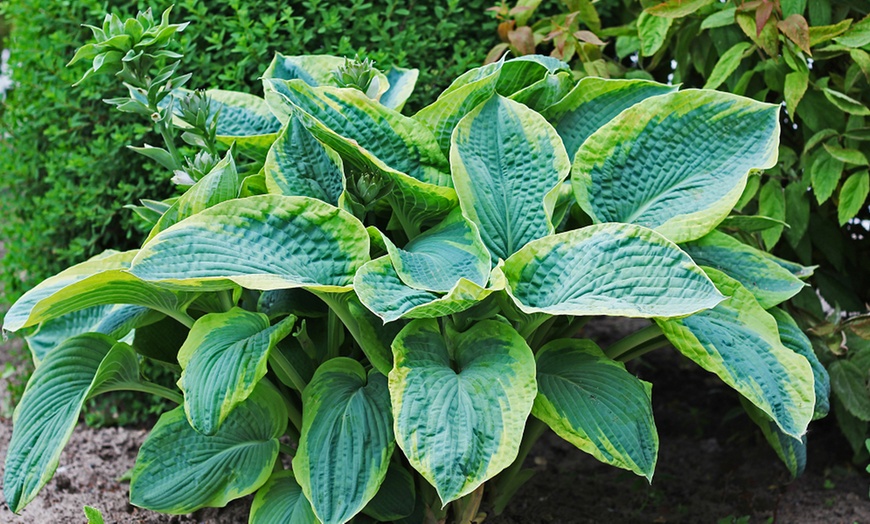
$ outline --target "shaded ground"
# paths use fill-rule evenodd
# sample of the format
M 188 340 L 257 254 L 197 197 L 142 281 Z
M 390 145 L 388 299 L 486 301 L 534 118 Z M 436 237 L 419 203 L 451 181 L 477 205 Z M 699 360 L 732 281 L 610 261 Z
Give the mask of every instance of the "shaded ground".
M 502 515 L 485 520 L 497 524 L 577 523 L 780 523 L 833 524 L 870 523 L 870 477 L 850 463 L 851 452 L 831 419 L 813 423 L 809 437 L 809 463 L 806 474 L 794 482 L 747 417 L 741 414 L 736 397 L 718 380 L 666 348 L 633 365 L 631 370 L 653 384 L 654 409 L 660 436 L 660 453 L 652 487 L 643 478 L 602 464 L 551 434 L 545 435 L 530 454 L 526 465 L 538 471 Z M 81 507 L 86 504 L 99 508 L 110 523 L 246 523 L 250 496 L 222 509 L 207 509 L 188 516 L 170 517 L 135 508 L 127 502 L 128 483 L 116 481 L 133 466 L 138 448 L 148 432 L 142 429 L 120 428 L 91 429 L 80 424 L 64 452 L 54 478 L 19 516 L 14 516 L 4 504 L 0 507 L 0 523 L 60 523 L 85 522 Z M 644 324 L 620 321 L 586 334 L 607 342 Z M 0 456 L 4 456 L 12 433 L 7 410 L 0 419 Z M 0 344 L 0 370 L 20 349 L 20 340 Z M 0 406 L 9 404 L 7 389 L 0 379 Z

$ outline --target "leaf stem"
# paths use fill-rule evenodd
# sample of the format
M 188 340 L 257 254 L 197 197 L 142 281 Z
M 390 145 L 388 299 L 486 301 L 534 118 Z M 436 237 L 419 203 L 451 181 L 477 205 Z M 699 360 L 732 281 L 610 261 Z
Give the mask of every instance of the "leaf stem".
M 222 306 L 225 312 L 230 311 L 234 306 L 232 299 L 232 291 L 228 290 L 223 290 L 218 292 L 218 295 Z
M 627 362 L 659 348 L 667 346 L 671 342 L 663 335 L 650 340 L 651 341 L 641 344 L 619 356 L 616 360 L 623 362 Z
M 662 330 L 657 324 L 653 323 L 646 327 L 619 340 L 607 348 L 604 352 L 610 359 L 617 359 L 624 354 L 634 349 L 640 345 L 645 343 L 662 335 Z
M 268 360 L 280 381 L 287 386 L 300 392 L 304 390 L 307 384 L 289 360 L 278 347 L 269 352 Z
M 339 352 L 342 339 L 343 323 L 339 318 L 335 309 L 330 308 L 328 313 L 327 322 L 327 359 L 331 359 L 339 356 Z
M 185 312 L 171 309 L 162 310 L 162 312 L 166 314 L 185 326 L 189 329 L 192 328 L 195 322 L 195 319 Z
M 178 392 L 151 382 L 144 381 L 138 382 L 124 382 L 115 387 L 110 386 L 105 389 L 100 389 L 100 393 L 115 391 L 136 391 L 155 395 L 175 403 L 179 405 L 183 405 L 184 400 L 183 396 Z

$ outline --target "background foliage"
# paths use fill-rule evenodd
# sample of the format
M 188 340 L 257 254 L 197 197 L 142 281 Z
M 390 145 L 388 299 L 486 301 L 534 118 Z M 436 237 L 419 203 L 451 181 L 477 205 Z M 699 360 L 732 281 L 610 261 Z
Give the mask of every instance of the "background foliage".
M 82 74 L 82 67 L 65 68 L 76 47 L 91 36 L 79 21 L 99 22 L 106 10 L 129 16 L 149 6 L 159 12 L 168 5 L 167 1 L 152 5 L 145 2 L 81 0 L 59 2 L 52 0 L 7 0 L 0 3 L 0 12 L 13 27 L 9 40 L 16 88 L 10 92 L 0 119 L 0 193 L 15 197 L 2 199 L 0 233 L 8 251 L 0 266 L 8 303 L 41 280 L 106 248 L 127 249 L 137 246 L 144 232 L 134 215 L 122 207 L 141 197 L 163 199 L 174 191 L 167 176 L 124 145 L 158 142 L 137 117 L 121 114 L 99 100 L 108 93 L 121 93 L 114 78 L 99 78 L 71 90 L 69 86 Z M 305 0 L 264 2 L 183 0 L 175 3 L 174 18 L 193 21 L 180 40 L 185 59 L 181 71 L 196 72 L 194 88 L 216 87 L 262 94 L 258 78 L 277 50 L 287 55 L 308 53 L 365 54 L 384 68 L 393 65 L 420 68 L 420 77 L 408 107 L 411 112 L 428 102 L 453 78 L 482 61 L 489 46 L 495 42 L 495 22 L 485 10 L 488 0 L 442 0 L 435 2 Z

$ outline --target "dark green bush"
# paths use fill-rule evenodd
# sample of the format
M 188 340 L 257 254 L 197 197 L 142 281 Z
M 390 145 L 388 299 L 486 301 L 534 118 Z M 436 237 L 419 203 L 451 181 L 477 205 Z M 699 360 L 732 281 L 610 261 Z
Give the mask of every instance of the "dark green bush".
M 0 4 L 0 13 L 13 27 L 9 40 L 17 87 L 10 92 L 0 118 L 0 209 L 0 235 L 9 251 L 0 264 L 8 303 L 42 279 L 107 248 L 128 249 L 137 246 L 141 232 L 132 213 L 122 207 L 138 198 L 166 198 L 173 190 L 168 176 L 122 145 L 159 142 L 137 118 L 122 114 L 98 100 L 107 93 L 120 93 L 114 78 L 98 78 L 72 90 L 69 86 L 82 74 L 84 66 L 64 67 L 76 48 L 91 36 L 79 23 L 83 19 L 98 24 L 107 10 L 131 16 L 147 2 L 80 0 L 9 0 Z M 180 0 L 175 7 L 173 18 L 193 21 L 180 40 L 185 59 L 181 70 L 195 72 L 196 86 L 260 92 L 258 77 L 277 50 L 287 55 L 308 53 L 365 54 L 384 68 L 393 65 L 420 68 L 421 76 L 406 110 L 413 111 L 433 99 L 451 79 L 482 61 L 488 48 L 495 42 L 495 22 L 485 11 L 491 0 L 443 0 L 432 2 L 385 0 L 222 1 Z M 166 8 L 167 2 L 150 6 L 157 11 Z

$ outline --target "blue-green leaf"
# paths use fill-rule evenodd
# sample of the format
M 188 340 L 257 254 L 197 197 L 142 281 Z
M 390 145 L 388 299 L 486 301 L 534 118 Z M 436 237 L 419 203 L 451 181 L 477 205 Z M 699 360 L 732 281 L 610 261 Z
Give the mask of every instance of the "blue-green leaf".
M 572 181 L 576 198 L 582 209 L 596 222 L 621 222 L 634 223 L 655 229 L 673 241 L 680 243 L 696 239 L 706 234 L 725 218 L 739 199 L 751 170 L 774 167 L 777 158 L 779 137 L 778 106 L 716 91 L 688 90 L 646 99 L 620 113 L 588 138 L 577 153 L 572 170 Z
M 504 271 L 508 284 L 507 290 L 523 312 L 581 316 L 604 315 L 635 317 L 670 317 L 686 315 L 712 307 L 724 299 L 703 271 L 677 246 L 656 232 L 639 226 L 624 224 L 601 224 L 542 238 L 529 244 L 505 261 Z
M 386 377 L 373 370 L 367 374 L 359 363 L 349 358 L 339 357 L 330 360 L 320 366 L 303 393 L 303 424 L 298 451 L 292 462 L 297 479 L 318 518 L 325 524 L 340 524 L 348 521 L 361 510 L 375 495 L 384 479 L 395 444 Z
M 493 260 L 505 259 L 531 241 L 553 233 L 552 215 L 560 185 L 568 176 L 570 164 L 560 138 L 543 117 L 521 104 L 497 95 L 468 114 L 458 124 L 452 138 L 450 158 L 457 195 L 464 215 L 478 226 L 482 239 L 492 254 Z
M 309 502 L 305 497 L 291 470 L 282 470 L 272 474 L 268 481 L 259 489 L 252 503 L 248 524 L 318 524 L 319 522 L 313 511 Z

